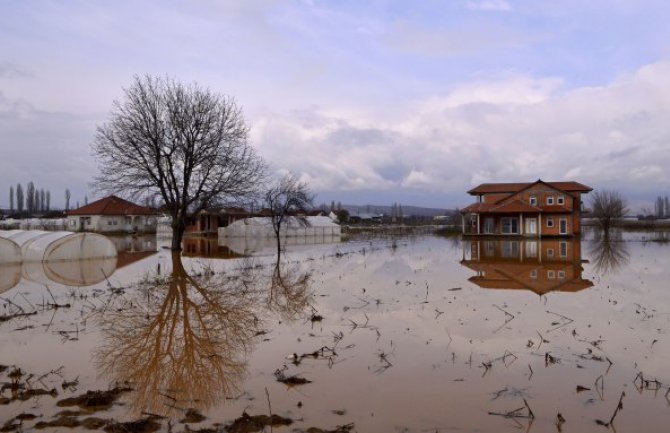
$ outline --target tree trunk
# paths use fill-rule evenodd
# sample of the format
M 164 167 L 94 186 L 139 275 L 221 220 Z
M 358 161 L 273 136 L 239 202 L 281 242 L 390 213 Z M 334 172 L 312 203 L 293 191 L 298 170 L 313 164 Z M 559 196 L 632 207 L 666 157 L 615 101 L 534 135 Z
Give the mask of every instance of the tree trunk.
M 281 253 L 281 248 L 280 223 L 278 223 L 275 231 L 277 242 L 277 263 L 279 264 Z
M 173 217 L 173 221 L 172 226 L 173 232 L 172 239 L 171 250 L 178 251 L 182 250 L 182 243 L 183 235 L 185 231 L 185 221 L 178 217 Z

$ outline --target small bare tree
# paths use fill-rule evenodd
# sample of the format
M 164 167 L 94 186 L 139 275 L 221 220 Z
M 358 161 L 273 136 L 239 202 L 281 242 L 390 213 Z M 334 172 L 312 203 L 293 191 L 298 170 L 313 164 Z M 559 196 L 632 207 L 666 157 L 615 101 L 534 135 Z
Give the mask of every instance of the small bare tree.
M 291 174 L 287 174 L 277 181 L 265 194 L 265 203 L 271 213 L 271 219 L 277 242 L 277 255 L 279 260 L 281 253 L 281 228 L 287 217 L 292 213 L 299 211 L 304 211 L 312 207 L 314 197 L 306 183 L 299 181 Z
M 600 190 L 593 193 L 591 201 L 591 209 L 593 217 L 596 218 L 600 226 L 606 235 L 609 233 L 609 229 L 628 212 L 628 208 L 627 201 L 623 198 L 619 192 L 612 190 Z
M 139 199 L 145 196 L 160 196 L 172 219 L 172 250 L 180 250 L 188 214 L 225 201 L 239 200 L 256 192 L 265 175 L 265 164 L 247 142 L 248 129 L 241 110 L 233 99 L 214 93 L 195 84 L 184 85 L 173 80 L 146 76 L 136 77 L 132 85 L 126 89 L 123 101 L 114 103 L 109 122 L 98 128 L 92 151 L 99 161 L 100 175 L 94 180 L 97 191 L 123 194 Z
M 70 206 L 71 193 L 69 189 L 66 189 L 65 192 L 65 202 L 66 202 L 65 206 L 65 210 L 68 211 Z

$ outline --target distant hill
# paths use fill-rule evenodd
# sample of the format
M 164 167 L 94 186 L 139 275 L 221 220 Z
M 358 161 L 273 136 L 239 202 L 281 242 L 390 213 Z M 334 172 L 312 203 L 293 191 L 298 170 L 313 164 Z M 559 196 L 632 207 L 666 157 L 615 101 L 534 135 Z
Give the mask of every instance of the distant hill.
M 402 205 L 402 212 L 403 216 L 415 216 L 430 217 L 450 214 L 454 212 L 454 209 L 436 208 L 429 208 L 416 206 Z M 383 214 L 390 215 L 392 207 L 387 205 L 351 205 L 343 204 L 342 208 L 347 209 L 351 215 L 368 214 Z

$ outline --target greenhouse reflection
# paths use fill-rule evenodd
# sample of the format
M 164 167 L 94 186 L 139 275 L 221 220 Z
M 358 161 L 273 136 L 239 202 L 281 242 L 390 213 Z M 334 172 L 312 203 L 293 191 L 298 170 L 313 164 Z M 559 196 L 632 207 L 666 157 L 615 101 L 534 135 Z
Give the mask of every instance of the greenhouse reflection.
M 116 270 L 135 263 L 156 253 L 156 244 L 155 237 L 141 237 L 125 236 L 123 237 L 106 237 L 116 249 L 116 257 L 105 257 L 85 258 L 74 260 L 26 261 L 22 263 L 10 263 L 0 264 L 0 293 L 6 292 L 19 284 L 22 280 L 43 285 L 55 283 L 70 287 L 82 287 L 97 284 L 110 277 Z M 28 233 L 31 237 L 15 231 L 17 236 L 23 236 L 27 239 L 19 238 L 22 246 L 27 240 L 44 239 L 50 234 L 46 232 L 40 232 Z

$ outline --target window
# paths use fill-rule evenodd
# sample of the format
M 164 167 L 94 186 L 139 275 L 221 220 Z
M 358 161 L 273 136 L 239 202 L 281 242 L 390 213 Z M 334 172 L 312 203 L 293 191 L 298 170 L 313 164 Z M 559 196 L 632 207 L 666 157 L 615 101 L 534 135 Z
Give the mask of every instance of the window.
M 546 222 L 546 226 L 550 228 L 554 226 L 554 222 L 553 217 L 547 217 Z
M 501 253 L 502 257 L 509 258 L 514 258 L 519 257 L 519 241 L 506 241 L 501 243 Z
M 547 253 L 547 257 L 551 257 L 550 258 L 554 257 L 554 249 L 552 248 L 548 248 L 546 252 Z
M 113 224 L 113 220 L 112 222 L 111 220 L 106 223 L 111 226 Z
M 555 277 L 555 271 L 551 270 L 547 271 L 547 278 L 550 279 L 554 279 Z
M 536 241 L 526 241 L 525 246 L 525 253 L 527 257 L 537 257 L 537 245 L 538 245 Z
M 537 203 L 537 199 L 535 195 L 531 195 L 530 198 L 530 205 L 535 206 Z
M 553 205 L 554 203 L 554 196 L 547 196 L 546 201 L 547 205 Z
M 564 258 L 567 257 L 567 242 L 563 241 L 559 243 L 559 251 L 560 257 Z
M 530 271 L 530 278 L 533 279 L 537 279 L 537 270 L 535 269 Z
M 561 195 L 559 195 L 557 199 L 557 204 L 560 205 L 564 205 L 565 203 L 565 197 Z
M 565 271 L 558 271 L 558 278 L 561 280 L 565 279 Z
M 495 233 L 495 219 L 491 217 L 486 217 L 484 220 L 484 233 L 487 234 L 491 234 Z
M 502 234 L 518 234 L 518 221 L 516 217 L 501 217 Z
M 485 254 L 487 257 L 491 257 L 495 256 L 495 243 L 491 241 L 485 241 L 484 245 L 485 249 Z

